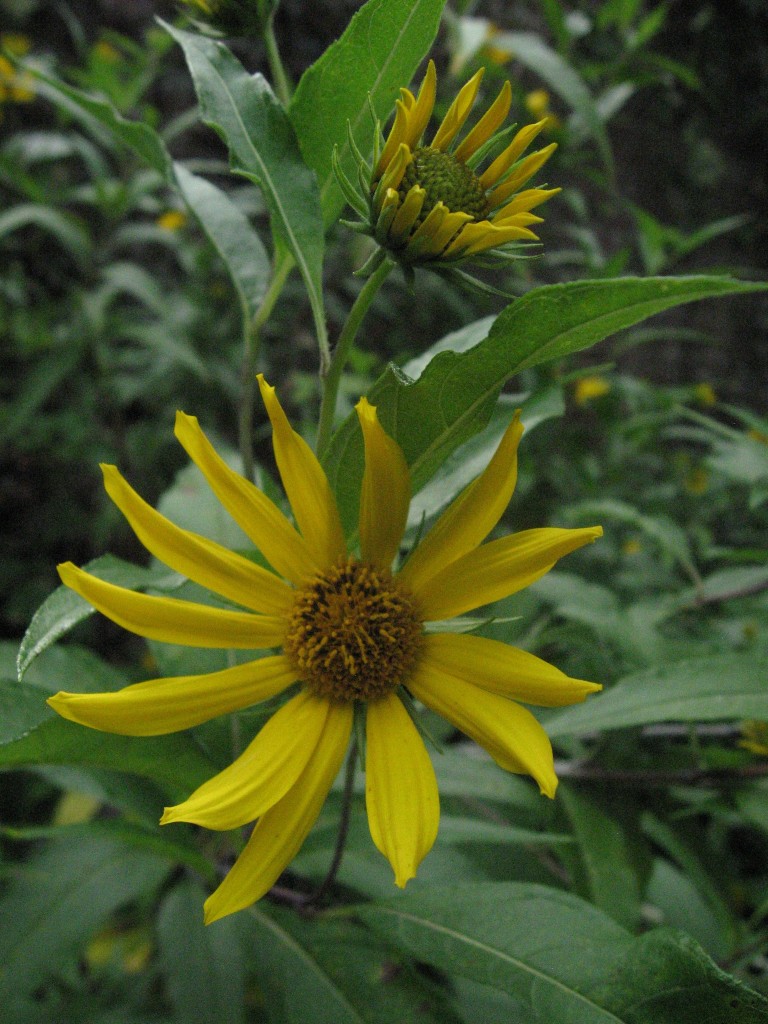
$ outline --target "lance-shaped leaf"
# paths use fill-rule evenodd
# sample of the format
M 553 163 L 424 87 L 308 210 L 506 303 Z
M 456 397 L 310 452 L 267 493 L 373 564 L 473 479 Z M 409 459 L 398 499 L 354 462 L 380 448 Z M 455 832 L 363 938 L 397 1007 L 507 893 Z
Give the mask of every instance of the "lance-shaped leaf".
M 576 282 L 539 288 L 514 301 L 496 318 L 486 338 L 466 352 L 441 351 L 414 382 L 394 366 L 388 367 L 368 394 L 386 430 L 399 442 L 411 469 L 414 492 L 424 485 L 452 451 L 486 426 L 503 385 L 521 370 L 587 349 L 601 340 L 652 315 L 696 299 L 765 290 L 768 285 L 738 281 L 724 277 L 700 275 L 688 277 L 632 278 Z M 348 529 L 355 526 L 363 465 L 362 442 L 356 416 L 349 416 L 334 435 L 325 462 Z
M 435 37 L 445 0 L 370 0 L 354 16 L 346 30 L 303 75 L 291 103 L 290 112 L 304 158 L 317 174 L 326 226 L 334 221 L 344 207 L 344 198 L 332 168 L 333 147 L 337 145 L 341 167 L 350 180 L 356 180 L 356 166 L 350 145 L 347 124 L 358 148 L 365 155 L 370 155 L 374 131 L 370 108 L 383 123 L 392 111 L 400 87 L 407 86 Z
M 249 320 L 255 318 L 265 294 L 270 276 L 269 257 L 258 235 L 251 226 L 246 217 L 224 192 L 208 181 L 192 173 L 177 163 L 174 168 L 176 181 L 185 199 L 227 268 L 239 298 L 242 310 Z
M 228 147 L 232 169 L 260 186 L 270 211 L 273 231 L 291 253 L 305 282 L 321 347 L 327 345 L 322 293 L 323 226 L 318 185 L 314 174 L 303 161 L 290 119 L 261 74 L 250 75 L 226 46 L 209 38 L 183 31 L 162 23 L 182 47 L 196 88 L 203 120 L 218 133 Z
M 380 903 L 354 907 L 350 912 L 419 960 L 451 975 L 459 975 L 510 994 L 535 1012 L 541 1021 L 574 1024 L 699 1024 L 703 1021 L 751 1024 L 768 1021 L 768 1001 L 718 969 L 698 945 L 682 933 L 662 928 L 637 938 L 588 903 L 560 891 L 533 884 L 504 882 L 437 886 Z
M 768 677 L 768 658 L 755 654 L 723 654 L 690 659 L 637 672 L 625 678 L 589 705 L 589 714 L 584 714 L 586 707 L 574 707 L 548 718 L 546 728 L 551 737 L 573 735 L 672 721 L 725 721 L 745 718 L 768 719 L 768 691 L 765 684 Z

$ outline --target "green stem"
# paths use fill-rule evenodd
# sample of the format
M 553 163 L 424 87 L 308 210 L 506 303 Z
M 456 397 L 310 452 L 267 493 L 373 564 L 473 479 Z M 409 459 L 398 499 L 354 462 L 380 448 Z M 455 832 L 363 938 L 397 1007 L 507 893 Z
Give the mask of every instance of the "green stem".
M 349 313 L 333 353 L 327 372 L 324 376 L 317 442 L 317 454 L 322 458 L 330 442 L 341 377 L 361 323 L 376 293 L 395 265 L 392 261 L 386 258 L 366 281 Z
M 293 91 L 293 85 L 283 65 L 279 52 L 273 26 L 274 16 L 274 11 L 268 19 L 264 28 L 264 39 L 268 59 L 276 93 L 282 104 L 287 107 L 290 102 Z
M 293 264 L 292 258 L 286 255 L 275 268 L 272 279 L 259 309 L 252 320 L 247 311 L 243 310 L 243 328 L 244 352 L 241 370 L 241 392 L 238 416 L 239 448 L 243 464 L 243 476 L 252 481 L 254 477 L 255 463 L 252 438 L 253 428 L 253 414 L 256 386 L 256 365 L 260 341 L 260 330 L 269 317 L 280 294 Z

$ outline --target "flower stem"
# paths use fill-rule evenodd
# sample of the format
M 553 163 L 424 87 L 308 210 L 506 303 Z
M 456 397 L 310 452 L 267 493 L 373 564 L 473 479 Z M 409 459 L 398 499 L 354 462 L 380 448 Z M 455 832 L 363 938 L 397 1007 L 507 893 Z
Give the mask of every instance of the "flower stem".
M 323 380 L 323 389 L 318 430 L 317 445 L 318 456 L 322 458 L 330 442 L 341 377 L 361 323 L 376 293 L 395 265 L 391 260 L 385 259 L 366 281 L 350 311 L 335 348 L 326 374 Z
M 282 62 L 274 33 L 274 10 L 267 20 L 263 32 L 263 36 L 266 48 L 268 60 L 274 83 L 275 91 L 282 104 L 287 107 L 290 102 L 293 90 L 293 86 Z
M 275 267 L 272 279 L 256 315 L 251 319 L 247 309 L 243 309 L 243 328 L 244 352 L 241 370 L 241 389 L 238 418 L 239 448 L 243 464 L 243 476 L 253 481 L 255 464 L 252 439 L 253 418 L 256 384 L 255 372 L 260 340 L 261 329 L 269 317 L 280 294 L 293 264 L 292 258 L 284 257 Z

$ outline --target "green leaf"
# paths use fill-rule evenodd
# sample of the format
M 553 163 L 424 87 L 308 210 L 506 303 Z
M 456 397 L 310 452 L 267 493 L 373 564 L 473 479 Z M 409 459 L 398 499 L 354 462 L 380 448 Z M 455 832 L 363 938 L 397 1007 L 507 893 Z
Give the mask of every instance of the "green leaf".
M 633 942 L 630 952 L 610 979 L 607 991 L 608 1003 L 620 1019 L 632 1024 L 759 1024 L 768 1020 L 768 1001 L 719 969 L 694 940 L 683 933 L 664 928 L 649 932 Z
M 664 929 L 637 939 L 589 904 L 570 895 L 538 885 L 504 882 L 441 886 L 377 904 L 353 907 L 349 912 L 430 966 L 503 990 L 535 1010 L 542 1021 L 575 1024 L 717 1024 L 753 1024 L 768 1019 L 768 1002 L 719 970 L 699 947 L 684 935 Z
M 514 301 L 497 317 L 486 338 L 463 354 L 445 350 L 434 358 L 415 382 L 391 364 L 368 394 L 384 426 L 402 448 L 411 470 L 414 493 L 420 489 L 455 449 L 487 425 L 503 384 L 523 369 L 562 358 L 588 348 L 612 334 L 663 310 L 702 298 L 764 290 L 768 285 L 746 283 L 722 277 L 697 276 L 689 277 L 585 281 L 539 288 Z M 348 528 L 355 526 L 363 467 L 362 442 L 356 415 L 349 416 L 332 438 L 325 464 Z
M 328 973 L 313 952 L 304 948 L 284 926 L 282 916 L 252 906 L 248 912 L 248 930 L 251 947 L 259 950 L 259 955 L 254 961 L 253 966 L 270 1008 L 270 1019 L 276 1022 L 289 1021 L 293 1024 L 362 1024 L 366 1019 L 353 1004 L 339 985 Z
M 50 979 L 91 936 L 98 925 L 122 905 L 158 887 L 172 868 L 166 860 L 107 837 L 87 839 L 79 836 L 51 843 L 22 864 L 7 883 L 0 907 L 0 1005 L 6 1006 L 12 994 L 27 995 Z
M 305 160 L 317 175 L 326 227 L 336 220 L 344 205 L 344 197 L 332 168 L 333 147 L 337 145 L 341 167 L 351 181 L 357 181 L 357 171 L 348 136 L 348 122 L 357 147 L 365 155 L 371 154 L 374 131 L 368 98 L 378 118 L 384 123 L 393 111 L 399 88 L 408 85 L 435 37 L 446 0 L 370 0 L 354 16 L 346 30 L 302 76 L 291 102 L 290 114 Z
M 193 174 L 179 164 L 175 164 L 174 169 L 176 181 L 186 201 L 222 260 L 237 292 L 243 310 L 250 321 L 258 312 L 267 289 L 271 271 L 268 255 L 258 235 L 244 215 L 225 192 L 206 180 Z
M 218 133 L 229 148 L 231 168 L 261 187 L 271 214 L 273 230 L 287 246 L 305 282 L 321 346 L 327 344 L 322 289 L 322 268 L 324 237 L 319 191 L 315 175 L 303 161 L 291 122 L 262 74 L 249 75 L 225 45 L 208 38 L 179 30 L 161 21 L 164 27 L 182 47 L 197 91 L 203 120 Z
M 101 140 L 105 137 L 104 128 L 112 136 L 135 151 L 144 161 L 160 173 L 166 182 L 173 183 L 171 159 L 160 136 L 145 122 L 130 120 L 119 114 L 109 102 L 89 95 L 35 69 L 28 68 L 36 76 L 35 89 L 38 94 L 45 97 L 74 117 Z
M 37 712 L 33 698 L 9 692 L 12 683 L 5 683 L 0 706 L 11 700 L 23 701 L 23 714 L 28 717 L 31 727 L 0 747 L 0 764 L 1 768 L 52 764 L 96 767 L 131 773 L 150 779 L 160 785 L 174 802 L 184 798 L 192 791 L 215 774 L 217 769 L 191 737 L 184 733 L 154 737 L 132 737 L 107 734 L 74 724 L 59 717 L 45 704 L 44 695 L 36 690 Z
M 745 718 L 768 719 L 768 694 L 765 683 L 768 673 L 768 658 L 746 654 L 726 654 L 691 659 L 635 673 L 622 680 L 608 691 L 591 699 L 585 704 L 551 716 L 546 720 L 546 729 L 551 737 L 581 734 L 668 721 L 721 721 Z
M 23 676 L 35 658 L 78 623 L 93 613 L 94 609 L 82 598 L 67 587 L 59 586 L 43 603 L 35 613 L 20 646 L 17 664 L 19 679 Z M 149 569 L 136 566 L 106 554 L 83 567 L 95 576 L 108 582 L 134 590 L 150 587 L 162 590 L 175 589 L 183 581 L 180 577 L 166 569 Z
M 245 1020 L 245 962 L 241 946 L 239 922 L 235 917 L 226 918 L 213 928 L 205 928 L 202 908 L 206 893 L 195 882 L 183 881 L 168 894 L 160 907 L 157 924 L 159 952 L 166 983 L 167 992 L 177 1020 L 186 1024 L 242 1024 Z
M 587 133 L 595 139 L 606 171 L 612 177 L 614 172 L 613 159 L 610 145 L 599 110 L 586 84 L 577 71 L 539 37 L 531 33 L 513 32 L 503 32 L 493 36 L 493 45 L 511 52 L 515 60 L 519 61 L 541 79 L 577 114 Z
M 53 236 L 74 260 L 83 267 L 86 257 L 90 255 L 92 246 L 90 237 L 80 221 L 70 214 L 62 212 L 52 207 L 39 204 L 20 204 L 0 215 L 0 239 L 9 234 L 20 229 L 27 230 L 32 226 Z
M 317 988 L 312 1000 L 284 998 L 285 1014 L 275 1013 L 275 1021 L 289 1021 L 293 1024 L 315 1024 L 317 1020 L 332 1021 L 337 996 L 346 999 L 355 1016 L 340 1018 L 375 1024 L 458 1024 L 459 1020 L 449 1008 L 445 986 L 438 986 L 404 957 L 397 947 L 382 940 L 354 921 L 317 918 L 307 919 L 277 907 L 269 907 L 269 916 L 307 957 L 314 971 L 322 972 L 329 984 L 329 989 Z M 282 957 L 275 965 L 278 972 L 272 980 L 273 986 L 291 988 L 297 983 L 290 957 Z
M 640 887 L 637 874 L 631 858 L 631 847 L 626 834 L 616 815 L 607 813 L 597 800 L 562 782 L 558 789 L 558 798 L 572 826 L 578 847 L 579 859 L 575 867 L 585 895 L 596 906 L 626 928 L 635 930 L 640 918 Z

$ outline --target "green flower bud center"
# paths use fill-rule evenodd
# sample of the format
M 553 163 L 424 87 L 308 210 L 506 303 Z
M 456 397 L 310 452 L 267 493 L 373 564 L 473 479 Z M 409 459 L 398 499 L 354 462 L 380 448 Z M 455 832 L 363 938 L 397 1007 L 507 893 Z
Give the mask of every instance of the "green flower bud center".
M 284 651 L 306 685 L 318 696 L 342 702 L 381 699 L 406 681 L 421 647 L 422 624 L 413 596 L 400 586 L 388 570 L 350 558 L 316 577 L 296 594 L 284 643 Z
M 423 220 L 430 211 L 441 201 L 452 212 L 463 212 L 472 216 L 476 222 L 485 219 L 488 212 L 488 204 L 484 188 L 473 171 L 450 154 L 428 147 L 413 150 L 412 159 L 406 170 L 398 191 L 402 199 L 414 185 L 418 185 L 425 190 L 426 194 L 419 221 Z

